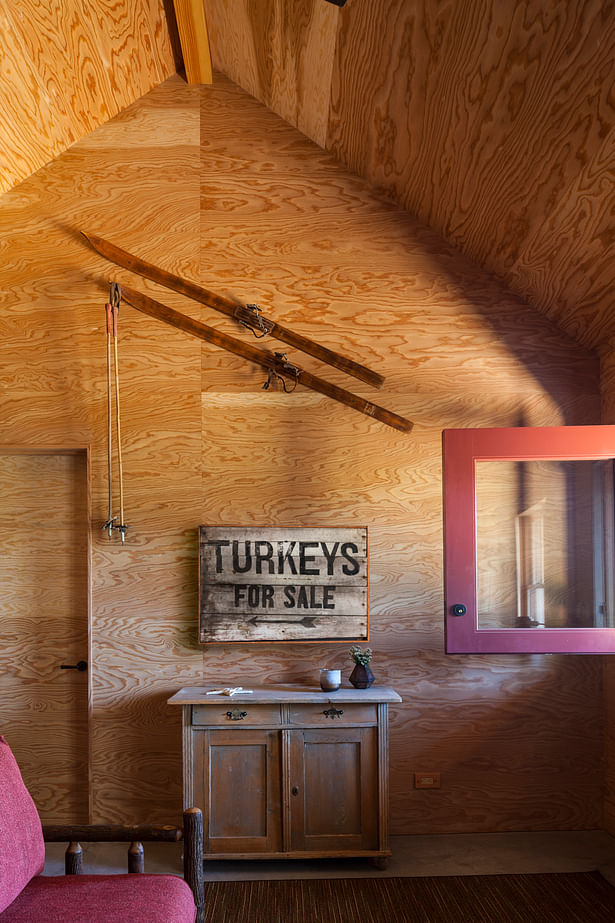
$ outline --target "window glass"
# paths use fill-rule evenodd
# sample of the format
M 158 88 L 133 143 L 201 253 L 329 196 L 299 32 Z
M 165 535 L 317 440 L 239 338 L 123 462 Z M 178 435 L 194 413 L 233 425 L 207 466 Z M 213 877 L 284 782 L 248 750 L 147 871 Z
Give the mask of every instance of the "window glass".
M 504 461 L 477 461 L 475 473 L 476 505 L 477 611 L 478 629 L 517 628 L 570 628 L 613 627 L 613 460 L 568 460 Z

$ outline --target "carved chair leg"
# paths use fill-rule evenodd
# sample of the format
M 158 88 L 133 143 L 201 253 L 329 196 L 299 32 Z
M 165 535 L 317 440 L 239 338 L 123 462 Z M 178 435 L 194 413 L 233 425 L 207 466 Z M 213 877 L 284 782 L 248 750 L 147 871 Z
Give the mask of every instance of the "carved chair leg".
M 76 875 L 82 873 L 82 849 L 79 842 L 70 842 L 65 853 L 65 875 Z
M 144 873 L 144 849 L 141 842 L 136 841 L 131 843 L 128 852 L 128 873 Z

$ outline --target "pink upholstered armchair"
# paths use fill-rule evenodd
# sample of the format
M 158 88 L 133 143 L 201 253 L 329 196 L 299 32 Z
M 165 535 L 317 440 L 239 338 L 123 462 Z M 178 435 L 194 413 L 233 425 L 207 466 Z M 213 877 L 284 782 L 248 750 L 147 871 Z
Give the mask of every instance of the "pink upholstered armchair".
M 202 818 L 199 810 L 193 809 L 184 814 L 184 880 L 174 875 L 120 874 L 89 875 L 80 873 L 80 848 L 77 841 L 124 840 L 135 843 L 145 840 L 180 839 L 182 830 L 169 827 L 107 827 L 89 826 L 45 828 L 53 840 L 63 840 L 72 844 L 67 853 L 67 876 L 41 876 L 45 858 L 43 829 L 34 803 L 25 786 L 15 759 L 5 739 L 0 736 L 0 923 L 105 923 L 124 923 L 128 920 L 164 923 L 199 923 L 203 914 L 203 877 Z M 129 855 L 129 869 L 142 872 L 141 849 L 137 846 Z

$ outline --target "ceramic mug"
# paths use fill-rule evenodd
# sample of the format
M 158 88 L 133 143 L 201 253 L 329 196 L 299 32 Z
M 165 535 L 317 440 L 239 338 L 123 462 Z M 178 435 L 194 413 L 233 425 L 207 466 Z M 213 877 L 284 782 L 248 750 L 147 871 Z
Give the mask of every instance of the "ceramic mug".
M 323 691 L 335 691 L 340 687 L 341 681 L 341 670 L 337 669 L 328 669 L 324 668 L 320 670 L 320 686 Z

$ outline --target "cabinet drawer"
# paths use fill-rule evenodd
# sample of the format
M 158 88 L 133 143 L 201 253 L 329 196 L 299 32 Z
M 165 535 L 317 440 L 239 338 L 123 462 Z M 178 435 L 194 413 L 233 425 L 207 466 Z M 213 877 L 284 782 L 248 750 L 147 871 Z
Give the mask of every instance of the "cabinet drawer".
M 377 706 L 373 704 L 366 704 L 344 703 L 337 703 L 290 706 L 290 725 L 305 727 L 330 727 L 343 724 L 358 725 L 372 725 L 377 724 Z
M 192 725 L 203 726 L 253 726 L 280 725 L 280 705 L 251 705 L 246 703 L 242 704 L 235 702 L 229 697 L 227 702 L 208 705 L 193 705 L 192 710 Z

